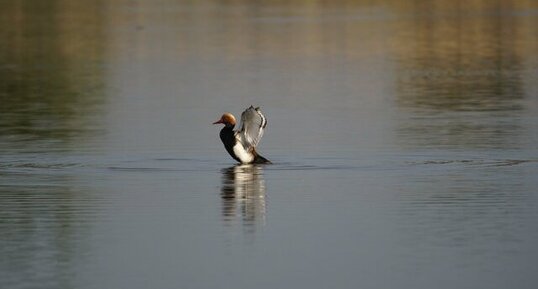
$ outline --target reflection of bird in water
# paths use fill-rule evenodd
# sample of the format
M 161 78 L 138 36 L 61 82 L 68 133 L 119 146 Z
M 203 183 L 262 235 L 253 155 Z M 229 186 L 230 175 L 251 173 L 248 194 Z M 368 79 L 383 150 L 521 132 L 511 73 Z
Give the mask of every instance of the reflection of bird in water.
M 223 175 L 222 182 L 222 190 L 221 194 L 222 200 L 222 215 L 224 220 L 228 222 L 232 221 L 240 215 L 245 225 L 251 226 L 260 221 L 264 222 L 265 214 L 265 183 L 263 177 L 263 167 L 256 165 L 237 165 L 222 170 Z

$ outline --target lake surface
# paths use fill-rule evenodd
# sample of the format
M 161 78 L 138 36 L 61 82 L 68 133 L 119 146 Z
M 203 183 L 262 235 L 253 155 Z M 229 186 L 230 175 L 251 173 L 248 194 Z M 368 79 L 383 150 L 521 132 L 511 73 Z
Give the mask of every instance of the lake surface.
M 538 8 L 536 1 L 292 1 L 122 1 L 13 1 L 0 2 L 0 261 L 0 288 L 535 288 L 538 283 Z M 225 110 L 238 115 L 251 104 L 261 106 L 269 124 L 258 150 L 275 164 L 264 166 L 236 166 L 218 139 L 219 127 L 211 125 Z

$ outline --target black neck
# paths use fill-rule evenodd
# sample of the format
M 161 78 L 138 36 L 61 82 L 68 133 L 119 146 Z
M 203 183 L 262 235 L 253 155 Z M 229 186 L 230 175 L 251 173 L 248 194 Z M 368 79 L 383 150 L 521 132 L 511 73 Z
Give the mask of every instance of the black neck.
M 233 130 L 233 126 L 225 126 L 220 132 L 220 138 L 223 143 L 225 148 L 230 155 L 235 159 L 238 161 L 240 161 L 235 154 L 233 150 L 234 145 L 235 147 L 236 141 L 235 134 Z

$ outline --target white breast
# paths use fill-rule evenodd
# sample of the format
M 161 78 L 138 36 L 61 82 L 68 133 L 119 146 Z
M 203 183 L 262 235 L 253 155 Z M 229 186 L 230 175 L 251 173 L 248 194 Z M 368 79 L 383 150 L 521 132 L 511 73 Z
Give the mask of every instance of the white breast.
M 254 159 L 254 155 L 251 153 L 246 151 L 242 144 L 239 142 L 237 142 L 235 146 L 233 148 L 234 154 L 240 159 L 241 163 L 246 164 L 251 163 Z

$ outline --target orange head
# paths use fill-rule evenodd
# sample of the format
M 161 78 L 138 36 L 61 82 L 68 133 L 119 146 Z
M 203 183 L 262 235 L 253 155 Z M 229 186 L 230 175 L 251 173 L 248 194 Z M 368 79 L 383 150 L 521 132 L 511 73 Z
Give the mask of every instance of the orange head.
M 235 117 L 230 113 L 224 113 L 221 118 L 217 121 L 212 124 L 223 124 L 228 127 L 232 127 L 235 126 L 236 122 Z

